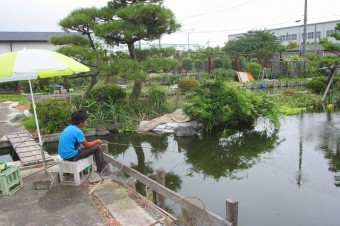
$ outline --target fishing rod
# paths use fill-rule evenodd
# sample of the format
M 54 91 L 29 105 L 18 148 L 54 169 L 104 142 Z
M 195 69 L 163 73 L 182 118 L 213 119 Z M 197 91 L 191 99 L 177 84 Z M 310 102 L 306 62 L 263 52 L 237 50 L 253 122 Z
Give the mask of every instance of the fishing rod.
M 155 148 L 151 147 L 147 147 L 135 145 L 129 144 L 116 143 L 107 141 L 108 144 L 123 146 L 125 146 L 129 147 L 129 146 L 142 148 L 151 149 L 162 151 L 166 150 L 164 149 Z M 176 151 L 167 150 L 170 152 L 172 152 L 180 154 L 179 152 L 174 152 Z
M 107 141 L 108 144 L 118 145 L 123 146 L 130 146 L 143 148 L 152 149 L 163 151 L 164 151 L 164 149 L 160 149 L 151 147 L 145 147 L 136 145 L 126 144 L 116 143 Z

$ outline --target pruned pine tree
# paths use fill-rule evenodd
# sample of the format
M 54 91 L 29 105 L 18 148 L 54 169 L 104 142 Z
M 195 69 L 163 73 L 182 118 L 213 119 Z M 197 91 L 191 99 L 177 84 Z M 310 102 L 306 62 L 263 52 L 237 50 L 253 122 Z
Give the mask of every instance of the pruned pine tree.
M 161 4 L 145 3 L 151 1 L 112 1 L 114 2 L 101 10 L 101 19 L 104 21 L 95 27 L 95 35 L 104 39 L 106 43 L 113 45 L 127 44 L 129 50 L 130 58 L 136 60 L 134 44 L 139 40 L 151 41 L 158 39 L 164 34 L 169 34 L 174 32 L 179 29 L 180 25 L 176 21 L 172 11 L 161 6 Z M 138 99 L 140 95 L 142 87 L 142 82 L 145 78 L 145 73 L 139 73 L 140 77 L 135 76 L 134 85 L 130 98 L 133 101 Z M 154 1 L 158 3 L 162 1 Z
M 81 8 L 73 11 L 66 17 L 59 22 L 59 24 L 65 32 L 78 32 L 78 35 L 70 36 L 55 36 L 51 37 L 50 42 L 56 45 L 64 45 L 57 50 L 57 51 L 68 56 L 72 57 L 78 61 L 90 67 L 91 67 L 91 71 L 81 76 L 91 77 L 84 96 L 89 96 L 90 92 L 97 81 L 100 70 L 101 65 L 103 61 L 104 56 L 104 52 L 96 42 L 93 35 L 94 29 L 98 22 L 98 18 L 99 10 L 95 8 Z
M 321 58 L 321 65 L 319 65 L 324 67 L 322 68 L 326 68 L 326 73 L 328 77 L 328 81 L 330 81 L 332 76 L 334 72 L 336 72 L 337 67 L 340 65 L 340 46 L 336 43 L 332 42 L 326 38 L 319 41 L 324 46 L 325 50 L 334 54 L 334 56 L 326 56 Z M 337 23 L 333 33 L 330 35 L 337 40 L 340 40 L 340 23 Z
M 325 50 L 333 53 L 337 56 L 338 59 L 340 56 L 340 45 L 336 43 L 334 43 L 326 39 L 324 39 L 319 42 L 325 47 Z M 340 39 L 340 23 L 337 23 L 333 33 L 330 35 L 333 37 L 337 40 L 339 41 Z

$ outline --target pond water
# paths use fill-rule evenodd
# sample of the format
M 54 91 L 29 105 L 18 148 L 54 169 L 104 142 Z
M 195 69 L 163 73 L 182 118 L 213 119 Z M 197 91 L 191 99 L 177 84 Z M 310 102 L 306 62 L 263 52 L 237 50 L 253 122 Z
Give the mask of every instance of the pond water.
M 102 138 L 109 141 L 109 152 L 120 161 L 153 178 L 157 169 L 163 168 L 166 173 L 166 183 L 168 187 L 185 197 L 193 197 L 203 203 L 205 208 L 225 218 L 225 199 L 233 198 L 239 201 L 239 225 L 243 226 L 254 225 L 264 226 L 283 225 L 315 226 L 320 225 L 335 226 L 340 224 L 340 113 L 306 113 L 298 116 L 290 116 L 282 118 L 280 129 L 275 130 L 264 122 L 260 122 L 253 130 L 241 131 L 225 131 L 206 136 L 200 135 L 188 138 L 177 138 L 172 135 L 153 136 L 149 135 L 131 134 L 114 135 Z

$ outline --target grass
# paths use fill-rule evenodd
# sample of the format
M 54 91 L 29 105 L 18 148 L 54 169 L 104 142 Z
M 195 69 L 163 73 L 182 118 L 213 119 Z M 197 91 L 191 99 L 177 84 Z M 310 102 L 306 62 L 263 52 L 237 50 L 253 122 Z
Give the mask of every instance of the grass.
M 19 102 L 19 105 L 29 105 L 31 104 L 30 100 L 25 96 L 27 95 L 19 94 L 15 94 L 11 95 L 0 95 L 0 102 L 11 101 Z
M 27 117 L 23 118 L 21 122 L 25 129 L 26 129 L 30 132 L 32 132 L 36 130 L 36 126 L 34 117 Z

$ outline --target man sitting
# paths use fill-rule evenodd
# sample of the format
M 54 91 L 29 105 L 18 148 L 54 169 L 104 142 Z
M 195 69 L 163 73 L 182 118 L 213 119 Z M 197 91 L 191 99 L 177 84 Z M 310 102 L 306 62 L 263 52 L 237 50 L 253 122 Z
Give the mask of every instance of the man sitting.
M 59 141 L 58 148 L 58 153 L 62 159 L 69 161 L 77 161 L 81 159 L 85 158 L 93 154 L 95 158 L 95 160 L 97 167 L 97 172 L 101 173 L 105 167 L 106 167 L 107 163 L 104 159 L 103 152 L 101 145 L 103 143 L 102 140 L 98 139 L 88 142 L 85 138 L 83 131 L 79 128 L 87 127 L 87 121 L 88 115 L 85 110 L 77 110 L 72 113 L 71 118 L 71 124 L 66 127 L 61 134 Z M 81 143 L 84 148 L 79 148 Z

